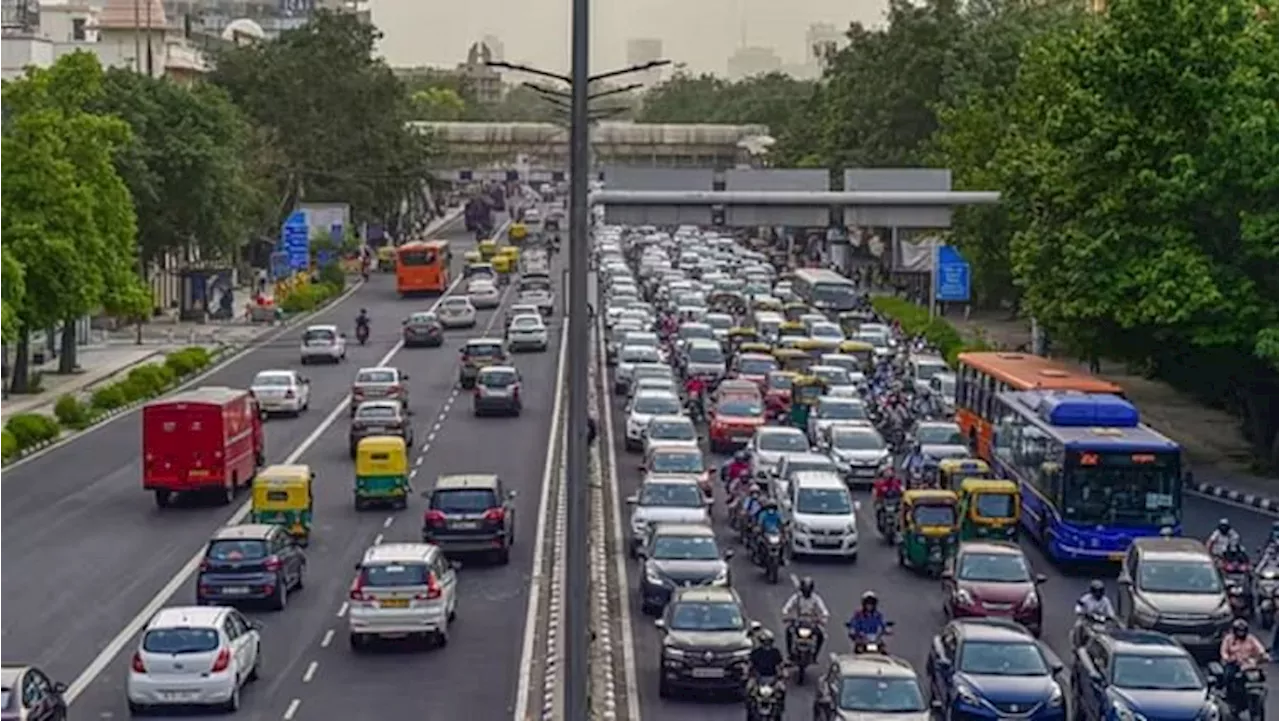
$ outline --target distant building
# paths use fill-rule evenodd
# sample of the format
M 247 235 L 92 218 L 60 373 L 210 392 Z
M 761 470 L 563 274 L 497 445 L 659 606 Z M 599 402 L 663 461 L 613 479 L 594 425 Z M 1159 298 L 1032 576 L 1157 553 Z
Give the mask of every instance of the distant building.
M 730 80 L 735 81 L 758 75 L 781 72 L 783 65 L 782 60 L 773 48 L 762 47 L 741 47 L 729 59 L 727 64 L 728 76 Z
M 505 61 L 505 46 L 499 37 L 491 34 L 487 34 L 482 37 L 481 41 L 489 50 L 492 61 Z
M 663 40 L 652 38 L 630 38 L 626 44 L 626 62 L 628 66 L 641 65 L 662 59 L 663 53 Z M 662 76 L 662 68 L 655 68 L 634 75 L 635 81 L 651 86 L 661 82 Z
M 487 63 L 497 61 L 489 47 L 483 42 L 472 43 L 468 51 L 466 62 L 459 65 L 457 71 L 463 78 L 472 96 L 477 101 L 484 104 L 498 103 L 501 99 L 503 91 L 501 74 L 495 69 L 487 66 Z
M 805 36 L 805 56 L 806 62 L 817 66 L 820 70 L 824 68 L 829 57 L 840 49 L 845 37 L 833 23 L 814 23 L 809 26 Z

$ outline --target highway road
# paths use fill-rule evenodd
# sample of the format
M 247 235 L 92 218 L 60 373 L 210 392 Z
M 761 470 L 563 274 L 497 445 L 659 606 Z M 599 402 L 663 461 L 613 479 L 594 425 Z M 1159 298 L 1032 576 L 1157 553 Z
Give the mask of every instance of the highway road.
M 732 562 L 734 585 L 744 601 L 749 617 L 772 629 L 782 644 L 781 608 L 793 590 L 793 577 L 811 576 L 833 615 L 825 651 L 850 652 L 851 645 L 841 628 L 865 590 L 874 589 L 880 597 L 882 611 L 898 624 L 887 643 L 894 654 L 909 660 L 922 674 L 933 634 L 945 623 L 940 584 L 899 567 L 893 549 L 878 542 L 869 495 L 857 495 L 861 551 L 857 563 L 801 559 L 784 568 L 784 581 L 770 586 L 737 544 L 724 519 L 723 497 L 716 499 L 716 525 L 722 549 L 733 548 L 738 551 Z M 628 596 L 632 626 L 630 640 L 634 649 L 636 688 L 626 692 L 638 696 L 641 718 L 668 721 L 711 721 L 743 718 L 742 704 L 723 698 L 660 699 L 657 691 L 661 635 L 640 609 L 637 592 L 639 565 L 629 561 L 623 592 Z M 1087 589 L 1090 576 L 1065 574 L 1048 562 L 1035 545 L 1024 539 L 1023 545 L 1036 571 L 1045 573 L 1050 579 L 1043 588 L 1045 628 L 1043 637 L 1066 662 L 1070 660 L 1068 637 L 1075 602 Z M 1184 498 L 1184 527 L 1186 535 L 1206 538 L 1220 517 L 1229 517 L 1250 549 L 1256 548 L 1264 541 L 1274 518 L 1264 513 L 1200 496 L 1188 495 Z M 615 456 L 619 499 L 636 493 L 641 481 L 637 455 L 625 451 L 621 430 L 625 427 L 619 396 L 610 396 L 613 438 L 607 439 Z M 787 720 L 811 719 L 812 683 L 788 691 Z M 1098 570 L 1109 582 L 1116 576 L 1113 570 Z M 1276 680 L 1271 678 L 1271 704 L 1275 704 Z M 717 465 L 728 457 L 707 454 Z M 625 524 L 630 512 L 623 506 L 621 521 Z M 1269 643 L 1270 633 L 1260 632 L 1260 637 Z
M 310 412 L 297 419 L 271 420 L 267 426 L 269 462 L 296 460 L 316 470 L 315 519 L 305 589 L 292 597 L 285 612 L 250 612 L 264 624 L 264 678 L 245 692 L 239 718 L 260 719 L 501 718 L 514 709 L 543 470 L 555 385 L 561 323 L 553 319 L 550 352 L 515 356 L 527 386 L 524 413 L 520 418 L 474 418 L 468 397 L 456 389 L 456 349 L 466 338 L 501 332 L 501 310 L 481 311 L 475 331 L 449 331 L 443 348 L 399 349 L 400 320 L 412 311 L 428 308 L 433 300 L 398 300 L 392 275 L 375 275 L 367 285 L 313 321 L 349 326 L 362 306 L 373 316 L 370 344 L 349 347 L 347 364 L 306 367 L 313 386 Z M 128 627 L 150 616 L 148 605 L 192 603 L 191 560 L 214 529 L 234 518 L 235 508 L 207 506 L 159 511 L 140 486 L 138 417 L 131 414 L 4 475 L 3 644 L 7 663 L 36 663 L 71 686 L 75 718 L 127 717 L 124 684 L 135 641 Z M 405 512 L 355 512 L 351 502 L 352 464 L 346 453 L 346 399 L 356 369 L 381 363 L 396 365 L 408 374 L 418 447 L 412 455 L 415 491 L 426 490 L 439 474 L 493 471 L 517 491 L 516 541 L 510 566 L 466 565 L 462 571 L 458 620 L 447 648 L 425 651 L 392 648 L 357 656 L 348 649 L 344 616 L 353 566 L 372 543 L 419 539 L 424 500 L 415 497 Z M 244 387 L 260 369 L 298 367 L 297 329 L 229 364 L 203 383 Z M 456 224 L 435 235 L 452 240 L 458 267 L 471 239 Z M 487 692 L 474 693 L 479 681 Z

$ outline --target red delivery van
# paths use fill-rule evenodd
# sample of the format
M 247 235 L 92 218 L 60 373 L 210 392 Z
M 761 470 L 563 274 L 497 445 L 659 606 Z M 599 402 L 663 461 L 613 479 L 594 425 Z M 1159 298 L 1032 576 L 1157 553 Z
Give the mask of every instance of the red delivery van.
M 153 492 L 159 508 L 167 508 L 176 493 L 213 493 L 224 503 L 231 503 L 238 488 L 249 488 L 257 469 L 265 462 L 263 427 L 258 405 L 249 391 L 223 387 L 203 387 L 182 392 L 144 405 L 142 413 L 143 488 Z

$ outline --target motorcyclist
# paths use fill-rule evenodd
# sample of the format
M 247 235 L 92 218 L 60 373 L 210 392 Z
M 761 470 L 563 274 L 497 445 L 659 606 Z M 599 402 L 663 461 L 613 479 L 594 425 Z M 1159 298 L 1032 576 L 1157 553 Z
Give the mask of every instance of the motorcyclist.
M 754 696 L 755 690 L 762 680 L 776 679 L 781 675 L 785 661 L 783 654 L 775 645 L 772 632 L 767 629 L 762 629 L 756 636 L 757 645 L 750 653 L 747 685 L 748 697 Z
M 876 519 L 880 519 L 886 498 L 901 497 L 904 489 L 902 481 L 898 476 L 891 464 L 880 471 L 873 483 L 873 506 Z
M 762 493 L 759 487 L 753 484 L 746 495 L 742 500 L 741 505 L 741 511 L 745 520 L 744 531 L 753 531 L 756 517 L 763 505 Z
M 1228 545 L 1233 542 L 1240 543 L 1240 537 L 1227 518 L 1221 518 L 1215 529 L 1206 540 L 1206 546 L 1213 557 L 1220 557 L 1226 550 Z
M 1076 623 L 1072 630 L 1072 638 L 1073 646 L 1078 647 L 1083 643 L 1083 634 L 1086 622 L 1091 618 L 1099 618 L 1114 622 L 1116 618 L 1114 607 L 1107 595 L 1105 585 L 1101 580 L 1095 579 L 1090 584 L 1089 590 L 1077 600 L 1075 605 Z
M 847 632 L 851 639 L 856 642 L 867 637 L 887 635 L 888 627 L 882 614 L 878 609 L 878 598 L 874 591 L 867 590 L 861 597 L 861 606 L 846 623 Z
M 358 336 L 362 333 L 368 334 L 370 328 L 370 324 L 371 320 L 366 309 L 362 308 L 355 320 L 356 332 Z
M 1220 645 L 1220 660 L 1224 668 L 1225 676 L 1223 685 L 1229 696 L 1235 700 L 1239 699 L 1240 688 L 1237 684 L 1241 672 L 1258 667 L 1260 663 L 1267 661 L 1270 657 L 1262 643 L 1250 631 L 1249 624 L 1245 619 L 1237 618 L 1232 622 L 1231 632 L 1225 635 Z
M 1280 558 L 1280 522 L 1273 522 L 1268 538 L 1260 549 L 1257 555 L 1258 560 L 1257 565 L 1261 567 L 1273 564 Z
M 825 640 L 825 626 L 830 616 L 828 608 L 821 596 L 816 593 L 814 580 L 810 577 L 804 577 L 800 582 L 797 590 L 786 602 L 782 610 L 783 619 L 787 624 L 786 633 L 787 655 L 792 657 L 796 629 L 800 623 L 808 623 L 814 634 L 816 642 L 815 656 L 821 653 Z
M 751 470 L 749 456 L 746 451 L 738 451 L 731 460 L 725 467 L 725 478 L 730 489 L 744 480 L 751 481 Z M 735 495 L 731 490 L 730 495 Z

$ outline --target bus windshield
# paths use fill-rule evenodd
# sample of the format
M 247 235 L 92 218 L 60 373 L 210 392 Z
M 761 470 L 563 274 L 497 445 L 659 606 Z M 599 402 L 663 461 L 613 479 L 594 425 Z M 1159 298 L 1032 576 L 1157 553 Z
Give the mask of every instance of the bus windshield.
M 1072 463 L 1069 459 L 1063 502 L 1065 519 L 1073 523 L 1139 527 L 1172 526 L 1179 522 L 1181 480 L 1176 458 L 1166 455 L 1119 453 L 1098 454 L 1080 453 Z
M 428 249 L 418 249 L 416 250 L 402 250 L 399 255 L 399 262 L 405 266 L 423 266 L 435 264 L 436 256 L 435 251 Z
M 857 301 L 857 294 L 853 284 L 837 283 L 820 283 L 813 286 L 810 301 L 815 304 L 834 309 L 846 309 L 853 308 Z

